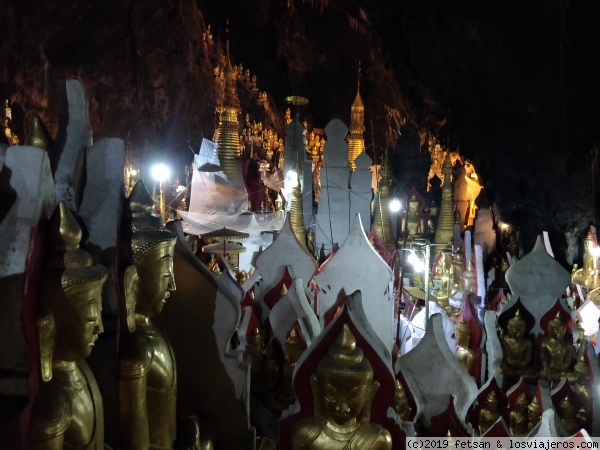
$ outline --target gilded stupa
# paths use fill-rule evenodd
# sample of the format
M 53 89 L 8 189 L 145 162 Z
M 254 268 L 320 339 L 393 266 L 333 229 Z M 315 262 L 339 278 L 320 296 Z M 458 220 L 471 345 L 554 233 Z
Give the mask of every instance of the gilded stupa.
M 216 142 L 217 142 L 219 160 L 221 168 L 230 181 L 234 183 L 242 179 L 241 169 L 239 160 L 241 155 L 240 136 L 240 129 L 238 116 L 241 112 L 240 105 L 236 90 L 237 78 L 237 71 L 231 64 L 229 48 L 229 41 L 227 41 L 225 63 L 223 71 L 224 81 L 224 88 L 222 104 L 216 109 L 220 115 L 220 119 Z
M 299 158 L 299 154 L 298 153 L 295 166 L 295 170 L 297 178 L 297 182 L 292 190 L 291 201 L 289 213 L 290 215 L 290 221 L 292 228 L 294 234 L 300 243 L 304 246 L 306 245 L 306 238 L 303 217 L 302 191 L 301 188 L 301 170 Z
M 434 244 L 446 244 L 450 245 L 453 238 L 454 213 L 453 198 L 453 190 L 451 177 L 452 175 L 452 164 L 450 158 L 450 152 L 447 151 L 442 168 L 443 178 L 443 183 L 441 188 L 442 192 L 442 197 L 438 223 L 434 239 Z
M 348 163 L 351 170 L 355 170 L 356 168 L 354 161 L 364 149 L 364 141 L 363 134 L 365 130 L 364 123 L 364 105 L 360 93 L 360 65 L 359 63 L 358 76 L 358 84 L 356 97 L 351 107 L 351 120 L 347 138 L 348 144 Z
M 381 169 L 381 177 L 374 207 L 374 214 L 373 227 L 377 235 L 381 241 L 389 251 L 393 252 L 395 248 L 395 237 L 393 232 L 390 214 L 390 199 L 389 195 L 390 189 L 390 179 L 391 177 L 387 151 Z

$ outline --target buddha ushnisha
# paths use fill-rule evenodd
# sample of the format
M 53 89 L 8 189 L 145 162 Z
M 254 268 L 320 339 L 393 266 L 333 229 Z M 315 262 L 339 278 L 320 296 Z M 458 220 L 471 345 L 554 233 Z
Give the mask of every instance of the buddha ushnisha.
M 378 449 L 388 450 L 392 448 L 391 434 L 379 424 L 370 423 L 370 410 L 372 401 L 379 386 L 378 382 L 373 380 L 374 373 L 371 364 L 364 356 L 361 348 L 357 347 L 355 338 L 345 323 L 343 328 L 328 353 L 318 364 L 316 374 L 311 375 L 310 379 L 315 405 L 314 416 L 301 421 L 294 426 L 291 437 L 292 449 L 329 450 L 356 448 L 373 450 Z
M 119 406 L 121 430 L 121 449 L 172 448 L 176 435 L 176 368 L 172 348 L 163 330 L 153 319 L 160 314 L 171 291 L 176 290 L 173 272 L 173 256 L 176 237 L 164 228 L 158 217 L 149 214 L 149 195 L 145 187 L 138 182 L 132 191 L 129 200 L 131 214 L 130 243 L 123 283 L 125 292 L 128 331 L 122 333 L 119 349 Z
M 83 233 L 65 203 L 60 203 L 51 219 L 48 240 L 52 250 L 46 259 L 42 288 L 42 316 L 37 323 L 40 351 L 41 374 L 42 382 L 32 405 L 30 432 L 30 448 L 36 450 L 70 448 L 104 450 L 104 424 L 102 400 L 95 378 L 84 360 L 90 355 L 99 333 L 103 331 L 101 315 L 101 297 L 102 287 L 107 275 L 107 269 L 99 265 L 93 265 L 91 255 L 78 247 Z

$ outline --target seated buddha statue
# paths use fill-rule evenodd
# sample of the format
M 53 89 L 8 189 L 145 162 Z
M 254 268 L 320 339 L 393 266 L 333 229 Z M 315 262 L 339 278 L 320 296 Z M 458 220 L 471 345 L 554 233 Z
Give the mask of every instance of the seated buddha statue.
M 562 424 L 570 436 L 578 432 L 581 428 L 581 427 L 576 419 L 576 415 L 574 406 L 570 400 L 569 396 L 565 396 L 561 401 L 559 405 L 559 415 Z
M 528 423 L 528 410 L 527 408 L 529 403 L 524 393 L 521 393 L 518 397 L 514 408 L 509 415 L 509 429 L 513 436 L 523 436 L 527 433 Z
M 542 413 L 539 400 L 535 395 L 527 407 L 528 415 L 528 419 L 527 432 L 529 432 L 540 422 Z
M 595 245 L 593 235 L 589 231 L 583 243 L 584 250 L 583 259 L 583 267 L 579 269 L 575 269 L 572 274 L 572 282 L 581 286 L 592 289 L 599 286 L 597 261 L 597 257 L 594 253 Z
M 455 330 L 456 348 L 455 355 L 459 363 L 470 373 L 473 367 L 475 358 L 474 352 L 470 347 L 471 335 L 471 331 L 467 321 L 466 323 L 463 316 L 456 325 Z
M 403 385 L 400 380 L 396 379 L 396 390 L 392 406 L 397 415 L 398 414 L 402 421 L 407 421 L 411 419 L 412 408 L 411 407 Z
M 378 382 L 373 380 L 374 373 L 370 362 L 364 357 L 362 349 L 356 345 L 356 340 L 348 326 L 344 324 L 343 328 L 325 357 L 318 363 L 316 373 L 310 376 L 310 381 L 315 407 L 314 416 L 300 421 L 293 427 L 291 434 L 292 450 L 308 449 L 313 450 L 358 449 L 365 450 L 373 450 L 378 449 L 387 450 L 392 448 L 391 434 L 379 424 L 369 422 L 371 403 L 379 386 Z
M 480 411 L 478 415 L 478 423 L 477 423 L 480 434 L 483 435 L 499 418 L 501 414 L 498 408 L 498 399 L 495 391 L 491 391 L 486 398 L 484 407 Z
M 449 304 L 448 300 L 453 283 L 453 267 L 451 263 L 451 256 L 447 253 L 440 252 L 440 254 L 436 268 L 435 274 L 433 278 L 434 282 L 438 281 L 440 288 L 439 289 L 430 293 L 431 296 L 435 298 L 437 303 L 443 308 L 447 307 Z
M 574 373 L 572 379 L 573 383 L 571 386 L 575 392 L 583 402 L 584 406 L 588 407 L 591 403 L 590 388 L 590 378 L 588 366 L 586 362 L 585 358 L 582 354 L 578 359 L 574 367 Z
M 419 239 L 424 237 L 427 231 L 424 219 L 421 217 L 419 209 L 419 202 L 414 194 L 409 198 L 407 216 L 406 220 L 402 222 L 402 231 L 408 239 Z
M 532 342 L 525 335 L 527 326 L 518 309 L 514 316 L 508 321 L 507 328 L 507 334 L 501 336 L 501 340 L 503 355 L 503 372 L 509 377 L 513 378 L 527 375 L 528 369 L 531 365 L 532 355 Z
M 542 369 L 540 373 L 540 378 L 548 380 L 552 385 L 559 381 L 561 377 L 565 376 L 571 363 L 572 355 L 572 343 L 565 339 L 566 325 L 563 321 L 559 313 L 548 323 L 547 336 L 542 339 L 540 349 L 540 358 L 542 365 Z
M 44 315 L 37 323 L 39 343 L 42 382 L 32 404 L 30 428 L 30 448 L 35 450 L 70 448 L 104 450 L 104 423 L 102 399 L 95 378 L 84 360 L 90 355 L 99 333 L 103 331 L 101 315 L 101 298 L 102 288 L 108 272 L 103 266 L 93 265 L 91 255 L 78 247 L 83 232 L 65 203 L 61 202 L 51 219 L 48 240 L 52 251 L 46 259 L 42 283 L 41 298 Z
M 477 285 L 476 274 L 471 261 L 469 259 L 466 270 L 462 274 L 461 279 L 462 277 L 463 290 L 472 292 L 477 293 Z
M 129 204 L 131 212 L 130 245 L 126 252 L 126 265 L 123 281 L 128 331 L 122 333 L 119 345 L 119 400 L 121 443 L 121 449 L 172 448 L 176 435 L 176 366 L 172 348 L 163 330 L 155 320 L 162 310 L 171 291 L 176 290 L 173 272 L 173 256 L 176 237 L 163 227 L 159 217 L 148 215 L 145 210 L 143 197 L 149 195 L 146 189 L 137 189 L 139 181 L 130 195 Z
M 221 274 L 221 272 L 217 259 L 216 259 L 214 254 L 211 254 L 211 258 L 208 264 L 207 265 L 208 269 L 215 275 L 217 276 Z

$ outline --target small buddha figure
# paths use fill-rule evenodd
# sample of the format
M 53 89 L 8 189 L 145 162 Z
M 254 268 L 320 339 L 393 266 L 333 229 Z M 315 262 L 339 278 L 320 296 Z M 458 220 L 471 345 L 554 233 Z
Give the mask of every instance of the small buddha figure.
M 495 391 L 491 391 L 487 396 L 485 401 L 485 405 L 480 411 L 478 417 L 478 426 L 480 434 L 483 435 L 499 418 L 501 414 L 498 408 L 498 399 Z
M 302 354 L 301 342 L 296 329 L 293 328 L 290 333 L 284 345 L 284 359 L 282 371 L 282 385 L 275 395 L 275 399 L 272 403 L 273 409 L 280 412 L 294 402 L 296 398 L 292 384 L 292 377 L 297 362 Z
M 214 254 L 211 254 L 211 258 L 207 266 L 210 271 L 216 276 L 220 275 L 221 271 L 217 260 L 216 259 Z
M 137 199 L 149 194 L 143 185 L 138 190 L 139 181 L 129 199 L 131 214 L 130 243 L 125 262 L 129 264 L 125 270 L 123 282 L 127 307 L 127 324 L 129 331 L 122 333 L 120 344 L 119 367 L 119 402 L 121 430 L 121 449 L 147 449 L 153 447 L 172 448 L 176 435 L 176 366 L 172 348 L 163 330 L 155 321 L 155 317 L 160 314 L 170 294 L 176 288 L 173 272 L 173 256 L 176 237 L 162 226 L 157 220 L 137 205 L 145 203 Z
M 477 293 L 477 287 L 476 274 L 472 264 L 471 260 L 469 260 L 466 270 L 462 274 L 463 290 Z
M 561 401 L 559 405 L 560 414 L 559 415 L 561 419 L 562 424 L 570 435 L 577 433 L 581 428 L 575 417 L 575 409 L 569 397 L 565 396 Z
M 439 283 L 440 289 L 431 293 L 430 294 L 443 309 L 449 306 L 449 302 L 448 300 L 453 283 L 453 269 L 450 255 L 442 252 L 441 251 L 434 278 L 433 279 Z
M 508 335 L 502 335 L 501 340 L 504 360 L 503 363 L 503 370 L 506 375 L 511 377 L 524 375 L 531 363 L 532 353 L 532 342 L 524 336 L 527 326 L 520 314 L 520 310 L 517 310 L 514 317 L 509 320 L 507 326 Z
M 30 428 L 30 448 L 35 450 L 70 448 L 104 450 L 104 423 L 102 399 L 94 376 L 84 360 L 90 355 L 99 333 L 103 331 L 101 315 L 101 300 L 102 288 L 108 272 L 103 266 L 93 265 L 91 255 L 78 247 L 83 232 L 65 203 L 61 201 L 50 221 L 50 231 L 48 238 L 52 251 L 46 260 L 42 283 L 41 298 L 44 315 L 37 323 L 39 343 L 42 381 L 32 405 Z
M 263 370 L 264 358 L 263 354 L 264 348 L 264 342 L 262 330 L 257 327 L 252 331 L 247 348 L 247 354 L 250 358 L 251 364 L 251 381 L 254 382 L 259 378 Z
M 343 328 L 325 357 L 318 363 L 316 372 L 310 378 L 315 407 L 314 415 L 297 423 L 291 431 L 292 450 L 334 450 L 338 449 L 387 450 L 392 448 L 391 434 L 380 425 L 369 422 L 371 403 L 379 386 L 379 382 L 373 381 L 374 374 L 371 364 L 365 359 L 361 348 L 356 346 L 356 340 L 348 326 L 344 324 Z
M 409 239 L 413 239 L 423 237 L 426 231 L 424 220 L 421 216 L 419 212 L 419 203 L 415 195 L 413 193 L 409 201 L 407 216 L 406 221 L 402 223 L 402 230 L 406 235 Z
M 464 270 L 464 257 L 462 253 L 458 252 L 453 255 L 452 260 L 453 271 L 454 279 L 453 287 L 451 293 L 452 294 L 456 292 L 464 289 L 464 282 L 462 277 Z
M 559 313 L 548 323 L 547 336 L 542 340 L 540 350 L 540 357 L 542 364 L 542 369 L 540 373 L 540 378 L 547 380 L 553 384 L 560 380 L 561 377 L 565 375 L 568 368 L 571 363 L 572 353 L 572 344 L 565 339 L 566 325 L 563 321 Z
M 509 428 L 513 436 L 523 436 L 527 433 L 528 421 L 528 405 L 529 403 L 524 393 L 521 393 L 518 397 L 514 408 L 509 415 Z
M 457 348 L 456 347 L 455 355 L 460 364 L 466 369 L 468 373 L 471 373 L 475 358 L 473 350 L 470 349 L 471 331 L 467 321 L 466 323 L 463 316 L 455 326 L 455 336 Z
M 392 406 L 394 410 L 400 417 L 402 421 L 407 421 L 411 419 L 412 408 L 411 407 L 405 390 L 402 384 L 397 378 L 396 381 L 396 390 Z
M 588 366 L 585 359 L 584 355 L 581 355 L 578 359 L 574 367 L 574 372 L 572 388 L 582 401 L 585 406 L 589 406 L 591 401 L 590 390 L 590 380 Z
M 572 276 L 572 282 L 588 288 L 596 288 L 599 284 L 598 275 L 597 258 L 594 253 L 595 247 L 594 239 L 592 233 L 589 231 L 583 243 L 584 250 L 583 259 L 583 267 L 580 269 L 574 269 Z
M 527 431 L 528 433 L 540 422 L 542 413 L 540 406 L 539 399 L 535 395 L 527 407 L 528 413 L 528 418 Z

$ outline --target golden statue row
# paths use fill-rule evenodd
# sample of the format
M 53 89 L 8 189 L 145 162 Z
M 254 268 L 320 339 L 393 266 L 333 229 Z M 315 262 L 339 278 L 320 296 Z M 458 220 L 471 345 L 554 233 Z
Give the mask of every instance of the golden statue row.
M 91 352 L 99 333 L 103 332 L 101 313 L 102 305 L 102 288 L 107 276 L 107 269 L 100 265 L 93 265 L 90 254 L 79 247 L 82 231 L 77 221 L 64 203 L 60 203 L 49 224 L 48 239 L 51 251 L 46 259 L 38 329 L 41 376 L 41 382 L 31 408 L 30 440 L 32 449 L 56 449 L 63 448 L 104 449 L 104 431 L 102 399 L 93 375 L 84 360 Z M 120 449 L 173 448 L 176 436 L 176 377 L 175 360 L 168 339 L 153 318 L 161 312 L 170 292 L 175 289 L 173 270 L 173 254 L 176 237 L 164 228 L 160 219 L 151 214 L 154 203 L 142 182 L 138 183 L 131 193 L 122 259 L 124 269 L 121 275 L 123 315 L 119 346 L 118 377 L 118 394 L 120 426 Z M 192 439 L 198 441 L 197 427 L 191 432 Z

